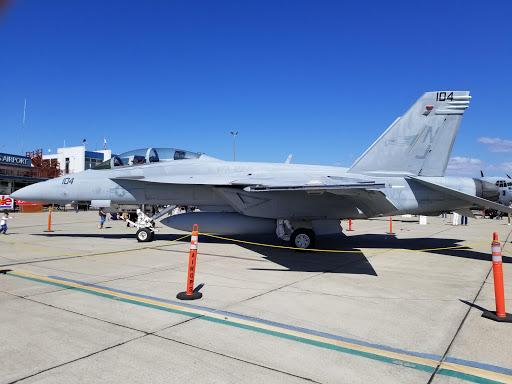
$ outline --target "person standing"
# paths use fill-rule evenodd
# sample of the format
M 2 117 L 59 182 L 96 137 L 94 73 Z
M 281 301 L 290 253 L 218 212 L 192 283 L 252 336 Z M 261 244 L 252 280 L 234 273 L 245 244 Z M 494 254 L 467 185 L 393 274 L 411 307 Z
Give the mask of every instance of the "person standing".
M 8 219 L 12 219 L 13 218 L 9 216 L 8 212 L 5 212 L 3 216 L 0 221 L 0 234 L 6 234 L 7 228 L 7 223 Z
M 508 213 L 508 224 L 506 224 L 510 226 L 511 224 L 511 215 L 512 214 Z M 512 200 L 510 200 L 509 203 L 509 208 L 512 208 Z
M 100 220 L 100 224 L 98 224 L 98 228 L 101 229 L 105 228 L 103 226 L 103 225 L 105 221 L 107 216 L 106 212 L 105 212 L 103 207 L 100 207 L 99 212 Z

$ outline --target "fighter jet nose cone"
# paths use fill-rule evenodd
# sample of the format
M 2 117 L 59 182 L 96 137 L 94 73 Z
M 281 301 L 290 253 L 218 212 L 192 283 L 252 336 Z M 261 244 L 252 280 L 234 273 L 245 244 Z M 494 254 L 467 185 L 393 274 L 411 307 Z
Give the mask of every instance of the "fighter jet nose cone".
M 58 179 L 53 179 L 42 182 L 33 184 L 25 187 L 11 194 L 13 198 L 27 202 L 49 204 L 66 204 L 74 200 L 70 195 L 71 188 L 64 189 L 59 187 L 62 186 L 62 180 Z
M 20 189 L 11 194 L 10 196 L 15 199 L 18 200 L 30 202 L 38 202 L 37 199 L 41 197 L 41 188 L 37 184 L 33 184 Z
M 21 189 L 10 194 L 11 197 L 17 200 L 26 200 L 27 196 L 28 195 L 26 189 L 29 187 L 25 187 Z

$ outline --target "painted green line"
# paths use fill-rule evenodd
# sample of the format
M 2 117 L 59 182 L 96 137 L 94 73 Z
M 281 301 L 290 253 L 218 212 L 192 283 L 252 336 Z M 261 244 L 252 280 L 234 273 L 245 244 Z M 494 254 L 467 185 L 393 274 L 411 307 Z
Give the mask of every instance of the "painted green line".
M 162 310 L 191 317 L 202 317 L 200 315 L 193 313 L 160 306 L 156 305 L 129 299 L 123 298 L 116 296 L 103 293 L 86 289 L 43 280 L 38 279 L 25 276 L 15 275 L 10 275 L 25 279 L 39 282 L 48 283 L 46 284 L 57 286 L 90 294 L 119 301 L 123 301 L 132 304 L 148 307 L 154 309 Z
M 202 319 L 213 322 L 262 333 L 273 336 L 315 346 L 326 349 L 329 349 L 353 355 L 364 357 L 375 360 L 418 370 L 424 371 L 430 373 L 434 372 L 434 368 L 429 366 L 409 362 L 405 360 L 401 360 L 378 355 L 367 352 L 355 350 L 330 344 L 286 334 L 274 331 L 264 329 L 244 324 L 234 323 L 220 319 L 204 316 Z
M 36 278 L 7 273 L 6 274 L 24 279 L 47 284 L 98 296 L 127 303 L 146 307 L 186 316 L 193 318 L 199 318 L 210 322 L 239 328 L 289 340 L 322 348 L 362 357 L 382 362 L 430 373 L 434 372 L 434 367 L 372 353 L 348 348 L 305 338 L 249 325 L 216 318 L 206 315 L 199 314 L 144 302 L 137 299 L 130 299 L 95 291 L 88 289 Z M 474 375 L 443 368 L 438 371 L 438 374 L 457 378 L 474 383 L 481 384 L 500 384 L 500 382 Z
M 474 383 L 483 384 L 503 384 L 503 382 L 500 382 L 478 376 L 473 375 L 459 372 L 446 369 L 440 369 L 437 373 L 441 375 L 458 378 L 467 381 Z

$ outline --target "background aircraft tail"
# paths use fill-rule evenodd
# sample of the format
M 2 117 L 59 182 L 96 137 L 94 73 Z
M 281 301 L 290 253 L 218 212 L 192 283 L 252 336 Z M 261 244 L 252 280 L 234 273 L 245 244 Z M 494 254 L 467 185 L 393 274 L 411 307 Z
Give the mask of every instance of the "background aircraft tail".
M 406 175 L 431 176 L 444 176 L 454 142 L 463 114 L 469 103 L 469 91 L 446 91 L 441 92 L 426 92 L 420 98 L 403 116 L 399 117 L 359 159 L 354 163 L 348 172 L 355 173 L 377 175 Z

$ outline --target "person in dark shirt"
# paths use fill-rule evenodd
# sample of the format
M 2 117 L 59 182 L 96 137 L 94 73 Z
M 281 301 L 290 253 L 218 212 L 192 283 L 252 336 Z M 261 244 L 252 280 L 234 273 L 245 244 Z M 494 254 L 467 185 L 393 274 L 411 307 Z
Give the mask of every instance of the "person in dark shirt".
M 100 220 L 100 224 L 98 224 L 98 228 L 100 229 L 104 229 L 104 227 L 103 225 L 105 221 L 107 216 L 106 212 L 105 212 L 103 207 L 100 207 L 99 212 Z

